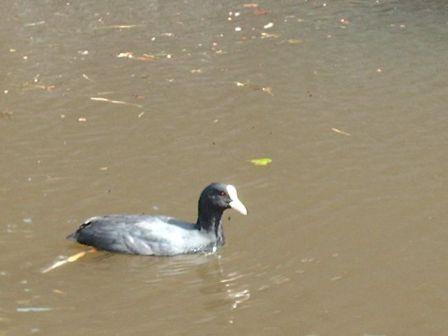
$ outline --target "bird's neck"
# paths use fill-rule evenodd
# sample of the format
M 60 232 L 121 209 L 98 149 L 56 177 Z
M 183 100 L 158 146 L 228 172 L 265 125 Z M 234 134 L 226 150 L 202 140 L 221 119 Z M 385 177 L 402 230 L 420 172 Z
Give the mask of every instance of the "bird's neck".
M 221 220 L 223 212 L 222 210 L 212 210 L 208 209 L 201 211 L 196 224 L 199 229 L 208 232 L 213 233 L 216 237 L 218 245 L 224 245 L 224 235 L 221 223 Z

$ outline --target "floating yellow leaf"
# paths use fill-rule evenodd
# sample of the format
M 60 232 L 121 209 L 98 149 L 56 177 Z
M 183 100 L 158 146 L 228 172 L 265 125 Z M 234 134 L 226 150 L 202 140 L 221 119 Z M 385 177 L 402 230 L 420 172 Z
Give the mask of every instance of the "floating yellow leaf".
M 42 270 L 41 273 L 46 273 L 57 268 L 62 266 L 68 263 L 74 262 L 79 259 L 86 255 L 87 253 L 91 253 L 96 252 L 96 248 L 91 248 L 91 249 L 84 251 L 78 253 L 73 255 L 57 261 L 48 267 Z
M 259 159 L 254 159 L 250 160 L 251 163 L 257 166 L 265 166 L 271 163 L 272 161 L 272 159 L 268 158 L 257 158 Z

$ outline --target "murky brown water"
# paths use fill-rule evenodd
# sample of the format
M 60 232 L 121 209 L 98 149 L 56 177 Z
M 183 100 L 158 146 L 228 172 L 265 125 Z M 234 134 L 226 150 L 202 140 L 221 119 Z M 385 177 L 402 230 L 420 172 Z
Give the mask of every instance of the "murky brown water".
M 447 207 L 447 182 L 448 8 L 445 1 L 275 1 L 259 3 L 258 10 L 236 1 L 2 1 L 0 81 L 0 206 L 0 335 L 272 335 L 444 335 L 448 334 Z M 225 222 L 227 245 L 215 255 L 156 258 L 95 253 L 43 275 L 40 271 L 61 256 L 69 256 L 86 248 L 63 239 L 87 217 L 107 213 L 163 213 L 194 221 L 198 194 L 211 180 L 234 183 L 250 212 L 246 218 L 231 212 Z M 268 156 L 274 161 L 267 167 L 255 167 L 247 160 Z

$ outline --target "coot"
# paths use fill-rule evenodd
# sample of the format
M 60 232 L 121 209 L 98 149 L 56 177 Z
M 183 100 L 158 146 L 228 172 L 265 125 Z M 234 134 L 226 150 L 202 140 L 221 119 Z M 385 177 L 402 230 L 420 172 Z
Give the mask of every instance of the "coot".
M 110 215 L 93 217 L 84 222 L 76 231 L 67 237 L 80 243 L 91 246 L 101 250 L 130 254 L 168 256 L 183 254 L 214 251 L 225 243 L 221 219 L 224 210 L 232 208 L 244 215 L 248 215 L 246 208 L 238 198 L 236 188 L 232 185 L 212 183 L 203 190 L 200 196 L 198 204 L 198 218 L 196 223 L 189 223 L 171 217 L 163 216 L 133 215 Z

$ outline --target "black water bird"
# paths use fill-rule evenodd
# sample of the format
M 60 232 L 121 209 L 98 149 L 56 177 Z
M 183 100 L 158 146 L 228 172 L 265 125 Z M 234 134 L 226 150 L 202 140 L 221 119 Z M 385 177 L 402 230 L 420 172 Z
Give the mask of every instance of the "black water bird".
M 232 208 L 247 216 L 247 209 L 238 198 L 236 188 L 232 185 L 212 183 L 203 190 L 200 196 L 198 204 L 198 217 L 196 223 L 189 223 L 170 217 L 164 216 L 130 215 L 122 214 L 93 217 L 87 220 L 73 233 L 66 238 L 94 247 L 100 250 L 122 253 L 144 255 L 169 256 L 183 254 L 214 251 L 225 243 L 221 219 L 223 212 L 227 209 Z

